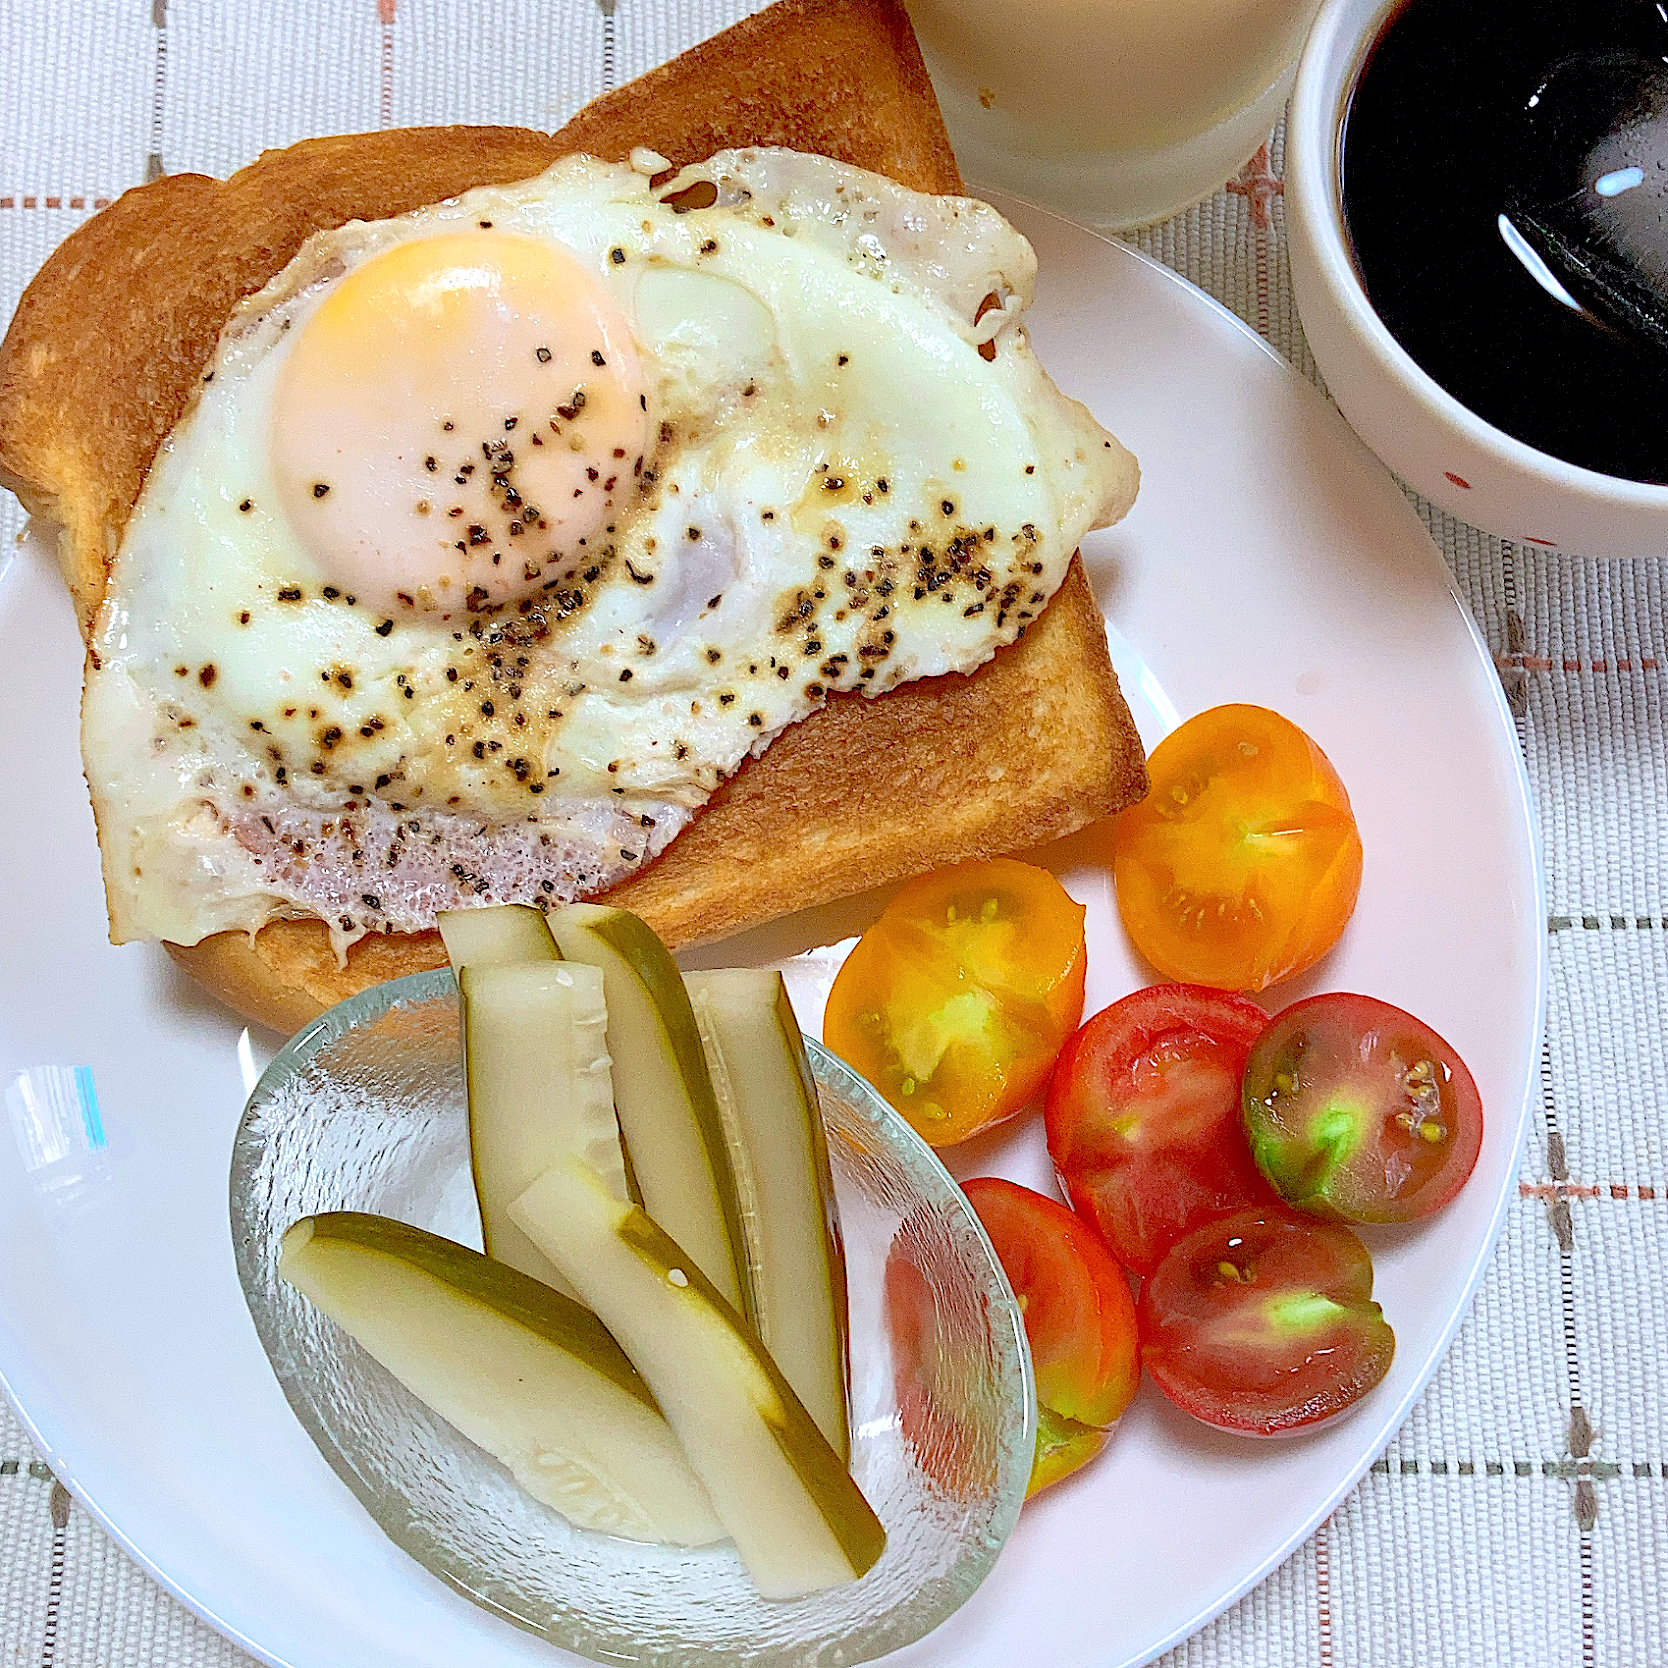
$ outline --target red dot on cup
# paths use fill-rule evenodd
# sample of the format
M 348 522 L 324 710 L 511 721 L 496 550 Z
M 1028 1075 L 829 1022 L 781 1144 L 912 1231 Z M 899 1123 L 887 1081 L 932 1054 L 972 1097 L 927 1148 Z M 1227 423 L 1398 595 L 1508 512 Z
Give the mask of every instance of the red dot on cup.
M 1471 484 L 1461 476 L 1451 471 L 1445 471 L 1445 476 L 1450 482 L 1463 489 L 1469 490 Z

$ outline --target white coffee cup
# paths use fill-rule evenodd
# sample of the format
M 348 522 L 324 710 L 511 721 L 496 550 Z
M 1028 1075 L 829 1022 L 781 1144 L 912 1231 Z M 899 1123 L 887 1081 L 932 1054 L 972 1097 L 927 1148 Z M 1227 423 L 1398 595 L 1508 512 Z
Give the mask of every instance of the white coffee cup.
M 1295 300 L 1309 344 L 1332 397 L 1361 438 L 1403 481 L 1456 517 L 1504 538 L 1603 558 L 1668 554 L 1668 487 L 1614 477 L 1563 461 L 1510 436 L 1472 412 L 1419 367 L 1372 308 L 1355 265 L 1343 216 L 1341 152 L 1345 107 L 1368 52 L 1395 9 L 1398 0 L 1326 0 L 1303 51 L 1290 108 L 1284 197 Z

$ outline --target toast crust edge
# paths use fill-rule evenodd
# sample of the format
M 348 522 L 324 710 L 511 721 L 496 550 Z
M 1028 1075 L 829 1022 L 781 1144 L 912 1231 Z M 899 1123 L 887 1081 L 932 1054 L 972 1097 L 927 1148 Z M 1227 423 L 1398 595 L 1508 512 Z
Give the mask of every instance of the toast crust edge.
M 156 451 L 186 409 L 227 316 L 290 260 L 311 233 L 357 218 L 387 218 L 481 185 L 526 179 L 573 150 L 619 161 L 646 144 L 680 167 L 731 145 L 778 144 L 822 153 L 937 194 L 963 186 L 908 19 L 896 0 L 782 0 L 587 106 L 555 135 L 502 127 L 437 127 L 313 139 L 263 156 L 225 181 L 178 174 L 128 192 L 71 236 L 27 289 L 0 351 L 0 478 L 36 517 L 59 524 L 59 560 L 86 637 L 102 600 L 111 561 Z M 1114 812 L 1146 792 L 1144 755 L 1109 661 L 1100 615 L 1077 562 L 1065 584 L 1026 637 L 975 672 L 906 685 L 877 700 L 840 696 L 785 734 L 735 776 L 656 862 L 609 895 L 643 914 L 676 945 L 705 940 L 941 863 L 1035 845 Z M 369 935 L 339 964 L 324 923 L 307 919 L 168 948 L 179 964 L 240 1014 L 284 1032 L 374 982 L 443 963 L 438 934 Z

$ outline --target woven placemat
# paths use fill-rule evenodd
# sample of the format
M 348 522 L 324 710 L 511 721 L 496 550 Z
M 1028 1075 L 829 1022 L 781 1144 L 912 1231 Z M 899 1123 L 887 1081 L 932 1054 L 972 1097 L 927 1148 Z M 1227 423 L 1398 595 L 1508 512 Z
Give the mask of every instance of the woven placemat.
M 1175 1668 L 1411 1668 L 1415 1665 L 1651 1668 L 1668 1662 L 1668 953 L 1668 728 L 1664 712 L 1668 579 L 1662 562 L 1609 563 L 1495 540 L 1420 506 L 1496 656 L 1538 799 L 1550 905 L 1551 1005 L 1539 1103 L 1500 1248 L 1456 1345 L 1406 1427 L 1335 1516 L 1262 1587 L 1164 1661 Z M 0 0 L 0 319 L 53 246 L 120 190 L 163 171 L 226 173 L 265 148 L 319 133 L 461 119 L 554 127 L 588 98 L 670 56 L 749 10 L 744 0 L 215 0 Z M 20 1425 L 0 1406 L 0 1668 L 232 1668 L 249 1660 L 160 1591 L 113 1546 L 35 1456 Z M 1134 240 L 1232 308 L 1310 376 L 1315 374 L 1292 303 L 1284 230 L 1279 135 L 1216 197 Z M 17 505 L 0 493 L 0 551 L 22 524 Z M 502 72 L 510 41 L 518 72 Z

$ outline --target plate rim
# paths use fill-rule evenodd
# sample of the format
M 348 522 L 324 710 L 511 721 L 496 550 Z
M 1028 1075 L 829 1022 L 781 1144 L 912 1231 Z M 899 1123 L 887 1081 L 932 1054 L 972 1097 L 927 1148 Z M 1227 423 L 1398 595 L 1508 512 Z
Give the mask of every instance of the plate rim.
M 1104 1668 L 1141 1668 L 1193 1636 L 1273 1574 L 1326 1522 L 1366 1475 L 1375 1458 L 1403 1426 L 1449 1352 L 1495 1254 L 1517 1183 L 1516 1168 L 1505 1173 L 1486 1228 L 1449 1316 L 1403 1396 L 1366 1428 L 1374 1433 L 1366 1455 L 1322 1501 L 1253 1571 L 1134 1658 L 1105 1657 Z M 1467 631 L 1473 650 L 1485 669 L 1486 705 L 1512 764 L 1513 828 L 1524 836 L 1536 911 L 1532 1022 L 1512 1128 L 1518 1154 L 1527 1140 L 1545 1035 L 1551 948 L 1543 925 L 1547 915 L 1545 856 L 1525 751 L 1499 676 L 1496 660 L 1453 573 L 1412 503 L 1403 501 L 1404 518 L 1417 529 L 1432 572 L 1439 578 Z M 975 187 L 1008 218 L 1045 220 L 1125 254 L 1213 311 L 1224 324 L 1273 362 L 1301 398 L 1321 402 L 1343 426 L 1353 442 L 1399 485 L 1399 481 L 1357 435 L 1334 402 L 1243 318 L 1182 274 L 1120 238 L 1075 221 L 1047 207 L 996 187 Z

